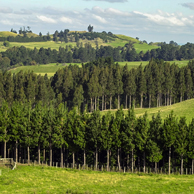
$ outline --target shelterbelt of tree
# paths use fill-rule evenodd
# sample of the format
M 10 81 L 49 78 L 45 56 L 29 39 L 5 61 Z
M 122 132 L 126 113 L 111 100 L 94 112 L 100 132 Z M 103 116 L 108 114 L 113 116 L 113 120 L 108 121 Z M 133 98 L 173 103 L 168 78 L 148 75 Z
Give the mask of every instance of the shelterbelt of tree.
M 121 104 L 125 109 L 130 108 L 133 103 L 135 107 L 146 108 L 167 106 L 193 98 L 194 68 L 194 61 L 190 61 L 187 66 L 180 67 L 177 65 L 161 60 L 152 60 L 143 68 L 141 64 L 138 68 L 128 70 L 128 65 L 121 66 L 110 58 L 101 58 L 93 62 L 82 64 L 82 68 L 76 65 L 70 65 L 60 69 L 49 79 L 47 75 L 41 76 L 29 71 L 26 72 L 22 71 L 12 75 L 10 71 L 0 72 L 0 103 L 4 100 L 11 104 L 14 100 L 22 102 L 29 101 L 34 104 L 41 100 L 46 104 L 53 100 L 57 101 L 59 103 L 66 103 L 69 110 L 76 105 L 82 112 L 87 106 L 91 112 L 98 109 L 103 110 L 120 108 Z
M 72 163 L 74 168 L 76 162 L 85 165 L 95 164 L 95 169 L 99 165 L 106 165 L 108 170 L 110 166 L 118 166 L 119 170 L 123 166 L 130 167 L 132 173 L 135 166 L 144 169 L 141 171 L 145 172 L 145 168 L 155 166 L 155 170 L 159 166 L 164 168 L 168 166 L 169 174 L 171 173 L 171 169 L 180 166 L 182 175 L 184 168 L 189 168 L 193 170 L 189 171 L 193 174 L 194 156 L 194 118 L 189 125 L 186 122 L 186 118 L 182 117 L 178 120 L 172 112 L 162 121 L 160 113 L 156 114 L 149 122 L 147 113 L 140 117 L 136 118 L 133 108 L 129 109 L 127 114 L 125 115 L 122 109 L 117 110 L 114 116 L 111 112 L 101 116 L 100 111 L 95 111 L 89 115 L 87 112 L 80 113 L 76 108 L 68 112 L 63 103 L 57 104 L 52 102 L 44 105 L 41 101 L 34 105 L 27 103 L 15 102 L 11 105 L 4 101 L 0 108 L 0 140 L 1 144 L 4 148 L 0 155 L 4 157 L 13 157 L 16 162 L 18 162 L 18 158 L 30 162 L 30 160 L 37 160 L 40 165 L 41 161 L 47 161 L 50 166 L 55 162 L 60 162 L 61 166 L 65 163 Z

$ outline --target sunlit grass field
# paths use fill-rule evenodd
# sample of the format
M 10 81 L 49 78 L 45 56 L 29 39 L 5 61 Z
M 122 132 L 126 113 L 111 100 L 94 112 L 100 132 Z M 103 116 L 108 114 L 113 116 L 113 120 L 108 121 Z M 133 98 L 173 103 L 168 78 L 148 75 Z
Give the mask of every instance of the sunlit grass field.
M 179 103 L 176 103 L 170 106 L 163 106 L 156 108 L 158 107 L 150 108 L 135 108 L 135 111 L 136 117 L 143 116 L 146 111 L 148 115 L 148 119 L 151 120 L 153 115 L 159 114 L 158 113 L 159 111 L 162 119 L 163 119 L 167 117 L 171 112 L 172 111 L 179 121 L 180 116 L 181 117 L 186 117 L 188 125 L 192 120 L 193 117 L 194 119 L 194 99 L 190 99 Z M 102 115 L 106 114 L 108 110 L 100 112 Z M 111 110 L 112 113 L 114 113 L 118 110 L 114 109 L 116 110 Z M 127 114 L 127 111 L 129 110 L 124 109 L 124 113 Z
M 53 63 L 45 65 L 28 66 L 22 66 L 9 70 L 13 73 L 17 73 L 22 70 L 23 71 L 32 71 L 37 74 L 39 75 L 39 74 L 43 76 L 44 76 L 46 73 L 48 77 L 52 77 L 56 72 L 59 69 L 63 68 L 67 65 L 68 65 L 71 63 L 65 63 L 65 66 L 63 64 L 58 64 L 57 66 L 57 63 Z M 81 66 L 81 63 L 76 63 L 76 65 Z M 73 63 L 72 63 L 73 66 L 75 64 Z
M 194 193 L 194 175 L 177 175 L 145 174 L 116 173 L 114 172 L 106 172 L 84 171 L 47 167 L 22 166 L 18 166 L 15 170 L 9 170 L 9 172 L 7 168 L 2 168 L 2 174 L 0 177 L 0 192 L 3 194 L 7 193 L 12 194 L 22 194 L 26 193 L 31 194 L 42 194 L 75 193 L 79 194 L 84 193 L 99 193 L 106 194 L 110 193 L 117 194 L 115 193 L 126 194 L 130 193 L 133 194 L 137 194 L 141 193 L 148 194 L 153 194 L 182 193 L 189 194 Z

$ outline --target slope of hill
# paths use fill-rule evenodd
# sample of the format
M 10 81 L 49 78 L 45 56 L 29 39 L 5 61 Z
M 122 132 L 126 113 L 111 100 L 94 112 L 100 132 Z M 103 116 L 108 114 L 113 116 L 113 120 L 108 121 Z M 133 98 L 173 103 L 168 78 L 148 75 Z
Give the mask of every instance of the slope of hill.
M 115 35 L 117 36 L 111 38 L 113 39 L 106 42 L 100 38 L 97 38 L 93 40 L 89 40 L 85 39 L 84 40 L 80 39 L 80 44 L 81 42 L 84 46 L 85 43 L 89 43 L 94 47 L 96 47 L 96 42 L 98 42 L 98 45 L 101 46 L 109 46 L 116 47 L 120 46 L 122 47 L 130 41 L 134 43 L 134 47 L 137 51 L 139 53 L 140 51 L 144 51 L 145 52 L 148 50 L 154 49 L 159 47 L 155 45 L 150 45 L 143 43 L 145 44 L 140 44 L 140 41 L 134 38 L 128 36 L 122 35 Z M 33 49 L 35 46 L 38 50 L 39 49 L 42 47 L 44 48 L 59 49 L 59 47 L 66 47 L 66 45 L 69 45 L 76 46 L 76 42 L 68 42 L 68 43 L 57 41 L 59 42 L 50 41 L 46 41 L 48 42 L 10 42 L 10 47 L 17 46 L 24 46 L 28 48 Z M 0 37 L 17 36 L 20 34 L 18 34 L 15 33 L 7 31 L 1 31 L 0 33 Z M 3 51 L 7 50 L 8 48 L 2 46 L 2 42 L 0 42 L 0 52 Z M 38 37 L 38 35 L 34 33 L 27 33 L 27 36 L 30 37 Z M 86 33 L 86 31 L 77 31 L 78 34 Z M 75 31 L 70 31 L 70 33 L 74 32 Z M 49 35 L 51 36 L 52 39 L 53 37 L 53 35 Z M 21 36 L 23 36 L 23 35 L 19 35 Z
M 18 34 L 12 32 L 6 31 L 0 31 L 0 37 L 4 37 L 13 36 L 14 37 L 18 35 Z
M 164 106 L 156 108 L 137 108 L 135 109 L 135 113 L 137 117 L 142 116 L 147 112 L 148 114 L 148 118 L 151 119 L 153 115 L 156 115 L 159 111 L 162 118 L 163 119 L 167 117 L 171 112 L 172 111 L 173 111 L 177 118 L 183 117 L 185 116 L 187 120 L 187 123 L 190 123 L 194 117 L 194 99 L 190 99 L 179 103 L 174 104 L 170 106 Z M 102 114 L 106 114 L 107 111 L 103 111 Z M 112 110 L 112 112 L 115 112 L 117 110 Z M 127 113 L 127 110 L 124 110 L 125 113 Z

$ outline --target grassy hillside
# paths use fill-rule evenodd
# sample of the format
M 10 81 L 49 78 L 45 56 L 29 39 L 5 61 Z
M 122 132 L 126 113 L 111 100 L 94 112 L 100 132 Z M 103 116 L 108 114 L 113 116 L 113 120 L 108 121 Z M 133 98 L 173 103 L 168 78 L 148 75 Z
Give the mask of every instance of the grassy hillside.
M 52 64 L 43 65 L 29 66 L 23 66 L 13 69 L 9 70 L 13 73 L 17 73 L 22 70 L 25 71 L 32 71 L 37 74 L 39 75 L 40 73 L 43 77 L 46 73 L 48 77 L 49 77 L 53 76 L 58 69 L 66 67 L 62 64 L 57 65 L 56 63 L 52 63 Z M 77 65 L 82 65 L 79 63 L 77 63 Z M 66 63 L 64 64 L 69 65 L 69 63 Z
M 13 36 L 14 37 L 18 35 L 18 34 L 12 32 L 6 31 L 0 31 L 0 37 L 4 37 Z
M 88 42 L 94 47 L 96 47 L 96 41 L 97 41 L 99 46 L 109 46 L 116 47 L 120 46 L 122 47 L 127 43 L 130 41 L 134 42 L 134 47 L 137 51 L 138 52 L 142 51 L 147 52 L 145 51 L 153 49 L 159 47 L 154 45 L 153 46 L 146 44 L 141 44 L 139 43 L 141 42 L 136 39 L 128 36 L 122 35 L 115 35 L 119 38 L 114 38 L 114 41 L 108 41 L 106 44 L 102 39 L 98 38 L 94 40 L 81 40 L 80 38 L 80 43 L 82 42 L 83 45 Z M 49 41 L 45 42 L 36 42 L 22 43 L 12 42 L 10 43 L 10 47 L 17 46 L 22 46 L 22 45 L 28 48 L 32 49 L 35 47 L 38 49 L 42 48 L 41 47 L 45 48 L 49 48 L 58 50 L 60 46 L 62 47 L 66 47 L 66 45 L 69 45 L 76 46 L 76 43 L 74 42 L 64 43 L 59 42 L 57 43 L 52 41 Z M 0 33 L 0 37 L 15 36 L 19 35 L 12 32 L 5 31 L 1 31 Z M 0 52 L 7 50 L 9 48 L 7 48 L 3 46 L 3 42 L 0 42 Z M 37 34 L 33 33 L 27 33 L 28 38 L 29 37 L 33 36 L 34 37 L 38 36 Z M 79 31 L 79 33 L 85 33 L 85 31 Z
M 187 119 L 187 123 L 190 123 L 194 117 L 194 108 L 193 110 L 194 104 L 194 99 L 190 99 L 179 103 L 174 104 L 170 106 L 164 106 L 156 108 L 137 108 L 135 109 L 135 113 L 137 117 L 142 116 L 147 112 L 148 114 L 148 118 L 151 119 L 154 114 L 156 115 L 159 111 L 162 118 L 163 119 L 167 117 L 171 112 L 172 111 L 173 111 L 177 118 L 184 117 L 184 115 Z M 102 111 L 102 114 L 106 114 L 108 110 L 106 111 Z M 116 112 L 116 110 L 112 110 L 111 112 Z M 127 115 L 127 110 L 125 110 L 124 111 Z
M 16 170 L 9 170 L 5 167 L 2 171 L 2 175 L 0 177 L 0 186 L 1 194 L 8 193 L 20 194 L 21 193 L 37 194 L 40 193 L 44 194 L 51 193 L 75 193 L 79 194 L 84 193 L 90 194 L 95 193 L 120 193 L 124 194 L 131 193 L 136 194 L 142 193 L 146 194 L 153 193 L 161 194 L 172 193 L 194 193 L 194 175 L 184 175 L 180 176 L 176 175 L 165 175 L 157 174 L 159 175 L 147 174 L 114 173 L 87 171 L 82 171 L 49 167 L 18 166 Z

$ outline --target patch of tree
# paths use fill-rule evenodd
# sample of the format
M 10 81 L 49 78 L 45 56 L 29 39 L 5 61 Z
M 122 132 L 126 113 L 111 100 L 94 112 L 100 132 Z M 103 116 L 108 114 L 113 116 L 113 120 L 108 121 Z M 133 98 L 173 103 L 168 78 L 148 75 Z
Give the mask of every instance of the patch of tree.
M 104 165 L 108 171 L 116 165 L 119 171 L 125 166 L 133 172 L 137 168 L 141 168 L 144 173 L 148 167 L 154 169 L 156 173 L 159 167 L 163 167 L 163 172 L 166 172 L 166 167 L 168 164 L 168 171 L 170 175 L 172 169 L 174 170 L 180 167 L 180 174 L 184 173 L 184 168 L 188 168 L 193 169 L 189 172 L 193 175 L 194 155 L 194 146 L 193 142 L 194 132 L 194 118 L 190 124 L 186 124 L 186 118 L 184 117 L 177 119 L 172 112 L 162 121 L 160 114 L 154 115 L 149 122 L 147 113 L 140 117 L 136 118 L 133 108 L 128 110 L 126 116 L 121 108 L 114 115 L 109 112 L 102 116 L 99 111 L 95 111 L 91 114 L 86 113 L 80 114 L 76 108 L 68 112 L 63 103 L 56 106 L 51 102 L 45 105 L 40 102 L 33 106 L 29 103 L 24 103 L 14 102 L 11 107 L 8 103 L 3 102 L 0 107 L 0 138 L 1 146 L 5 149 L 1 150 L 1 155 L 5 158 L 13 157 L 16 162 L 24 161 L 30 163 L 30 160 L 35 160 L 39 163 L 46 162 L 52 167 L 53 162 L 59 162 L 63 168 L 63 164 L 72 163 L 74 169 L 76 163 L 80 163 L 86 167 L 86 164 L 93 165 L 97 169 L 98 165 Z

